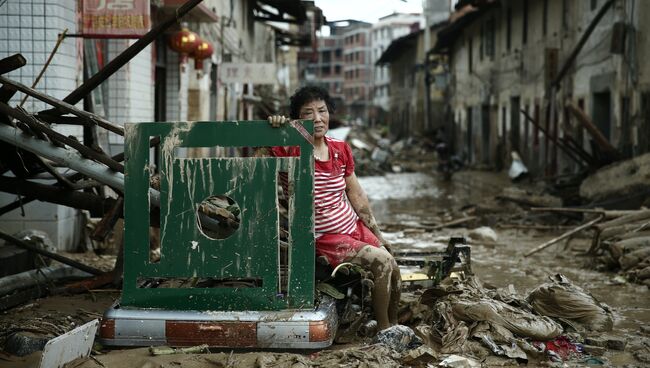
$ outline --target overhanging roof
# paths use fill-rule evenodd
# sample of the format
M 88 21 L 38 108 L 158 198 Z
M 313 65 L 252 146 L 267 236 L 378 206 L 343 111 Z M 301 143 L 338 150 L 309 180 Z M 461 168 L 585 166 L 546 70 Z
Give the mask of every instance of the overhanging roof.
M 418 37 L 424 31 L 420 30 L 419 31 L 413 32 L 405 36 L 399 38 L 392 41 L 388 48 L 383 52 L 378 60 L 375 65 L 388 64 L 398 59 L 403 54 L 404 50 L 408 49 L 417 45 L 417 41 Z
M 467 5 L 452 15 L 452 22 L 440 30 L 437 34 L 437 40 L 432 52 L 442 53 L 449 49 L 461 34 L 462 29 L 471 24 L 483 14 L 493 8 L 499 6 L 498 1 L 494 0 L 469 0 L 464 3 L 475 3 L 475 5 Z
M 306 7 L 300 0 L 257 0 L 254 8 L 259 14 L 255 16 L 255 20 L 293 23 L 301 24 L 307 20 Z M 270 7 L 275 9 L 276 13 L 268 10 L 264 7 Z M 286 14 L 290 17 L 285 17 Z
M 186 20 L 194 21 L 199 22 L 218 22 L 219 18 L 209 7 L 202 3 L 198 3 L 186 16 Z M 164 0 L 163 4 L 161 8 L 165 13 L 176 11 L 179 7 L 186 3 L 186 0 Z

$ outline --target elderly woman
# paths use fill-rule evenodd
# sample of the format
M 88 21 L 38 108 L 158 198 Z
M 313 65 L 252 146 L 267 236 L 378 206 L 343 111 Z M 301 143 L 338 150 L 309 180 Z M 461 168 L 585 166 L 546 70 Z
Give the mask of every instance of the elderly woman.
M 374 276 L 373 307 L 380 331 L 397 323 L 397 314 L 400 295 L 400 272 L 396 261 L 388 251 L 390 245 L 383 237 L 370 208 L 369 201 L 354 172 L 354 161 L 350 146 L 343 141 L 327 137 L 330 115 L 334 108 L 333 102 L 327 91 L 321 87 L 307 86 L 298 90 L 290 99 L 290 119 L 314 120 L 314 148 L 313 152 L 315 159 L 314 192 L 316 255 L 327 257 L 331 266 L 335 267 L 344 262 L 357 264 L 371 271 Z M 299 147 L 273 147 L 270 152 L 277 157 L 299 155 Z M 268 118 L 272 126 L 277 127 L 290 120 L 282 116 L 272 116 Z

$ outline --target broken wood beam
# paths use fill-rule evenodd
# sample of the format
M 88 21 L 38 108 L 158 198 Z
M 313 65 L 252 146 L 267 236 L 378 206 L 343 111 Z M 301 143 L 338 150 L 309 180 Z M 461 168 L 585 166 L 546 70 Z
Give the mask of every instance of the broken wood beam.
M 32 182 L 16 178 L 0 176 L 0 191 L 13 194 L 24 196 L 28 198 L 66 206 L 74 208 L 105 213 L 116 203 L 115 199 L 109 198 L 102 198 L 96 195 L 79 191 L 67 189 L 59 186 L 55 186 Z M 22 201 L 23 205 L 30 201 Z
M 616 160 L 616 159 L 620 158 L 620 154 L 615 147 L 614 148 L 598 128 L 582 110 L 570 100 L 567 100 L 565 105 L 568 109 L 577 119 L 593 138 L 595 143 L 600 147 L 602 151 L 612 159 Z
M 442 228 L 454 226 L 466 223 L 477 219 L 477 217 L 475 216 L 470 216 L 462 218 L 461 218 L 450 221 L 439 225 L 433 226 L 428 226 L 426 229 L 431 231 L 436 230 L 442 229 Z
M 564 207 L 533 207 L 529 209 L 534 212 L 557 212 L 561 213 L 563 212 L 570 213 L 599 214 L 605 216 L 605 219 L 612 219 L 631 214 L 639 212 L 635 210 L 615 210 L 593 209 L 578 208 Z
M 592 226 L 602 220 L 605 217 L 601 215 L 594 219 L 565 233 L 560 236 L 550 240 L 536 247 L 530 251 L 524 254 L 524 257 L 527 257 L 544 249 L 550 246 L 579 232 Z
M 585 150 L 569 135 L 565 135 L 560 139 L 562 142 L 568 148 L 572 150 L 575 154 L 588 164 L 592 169 L 600 166 L 598 161 Z
M 128 62 L 152 42 L 165 32 L 168 28 L 177 23 L 179 19 L 185 15 L 203 0 L 189 0 L 176 10 L 173 15 L 158 24 L 143 36 L 121 53 L 113 59 L 103 68 L 63 99 L 64 102 L 74 105 L 80 101 L 88 94 L 107 79 Z
M 608 227 L 600 231 L 600 241 L 606 240 L 623 234 L 633 233 L 638 231 L 643 228 L 647 224 L 635 223 L 631 224 L 626 224 Z
M 99 116 L 77 108 L 70 104 L 40 92 L 23 84 L 11 80 L 0 75 L 0 83 L 13 87 L 20 91 L 46 103 L 56 107 L 65 112 L 70 113 L 76 116 L 88 119 L 91 122 L 119 135 L 124 136 L 124 128 L 114 124 L 107 120 Z
M 27 63 L 26 59 L 19 53 L 18 53 L 5 58 L 0 59 L 0 75 L 5 74 L 22 67 Z
M 124 171 L 124 166 L 102 153 L 97 152 L 74 139 L 66 136 L 52 129 L 40 122 L 33 116 L 28 114 L 23 110 L 18 108 L 14 109 L 0 101 L 0 112 L 7 114 L 29 126 L 33 130 L 45 135 L 50 139 L 54 141 L 57 141 L 76 150 L 87 158 L 97 161 L 104 164 L 114 170 L 123 173 Z
M 115 224 L 119 218 L 123 217 L 123 211 L 124 199 L 121 195 L 115 202 L 109 211 L 105 213 L 105 215 L 97 225 L 95 229 L 90 236 L 91 239 L 98 241 L 104 241 L 115 225 Z
M 650 209 L 641 210 L 635 211 L 624 216 L 619 217 L 610 221 L 602 223 L 597 226 L 596 227 L 601 231 L 607 228 L 641 221 L 648 219 L 650 219 Z
M 547 137 L 551 138 L 554 143 L 568 156 L 575 162 L 582 165 L 582 160 L 575 156 L 575 154 L 567 147 L 558 140 L 556 135 L 551 135 L 529 115 L 527 111 L 523 109 L 520 110 L 524 117 L 528 121 L 536 128 L 540 131 Z
M 99 270 L 79 262 L 52 252 L 39 248 L 33 245 L 0 231 L 0 237 L 6 241 L 25 249 L 68 265 L 78 269 L 89 273 L 93 275 L 98 275 L 104 273 Z

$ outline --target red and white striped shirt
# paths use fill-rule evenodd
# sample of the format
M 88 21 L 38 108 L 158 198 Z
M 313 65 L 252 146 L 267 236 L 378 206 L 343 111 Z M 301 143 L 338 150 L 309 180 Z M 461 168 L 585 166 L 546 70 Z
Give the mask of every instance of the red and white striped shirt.
M 358 217 L 354 209 L 349 202 L 345 191 L 346 187 L 345 178 L 354 173 L 354 160 L 349 145 L 343 141 L 325 136 L 325 141 L 328 147 L 329 155 L 329 160 L 325 161 L 315 160 L 314 191 L 315 231 L 316 238 L 325 233 L 332 234 L 350 234 L 355 231 Z M 272 147 L 272 153 L 278 157 L 299 155 L 299 147 L 291 147 L 288 151 L 283 147 Z

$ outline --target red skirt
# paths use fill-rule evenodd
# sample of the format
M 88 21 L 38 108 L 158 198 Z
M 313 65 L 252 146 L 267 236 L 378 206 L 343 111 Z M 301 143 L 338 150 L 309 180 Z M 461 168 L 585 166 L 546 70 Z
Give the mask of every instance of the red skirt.
M 332 267 L 336 267 L 341 263 L 347 261 L 356 256 L 357 252 L 362 248 L 367 245 L 378 247 L 381 245 L 378 239 L 366 225 L 359 218 L 356 228 L 352 234 L 324 234 L 316 239 L 316 256 L 326 256 Z

